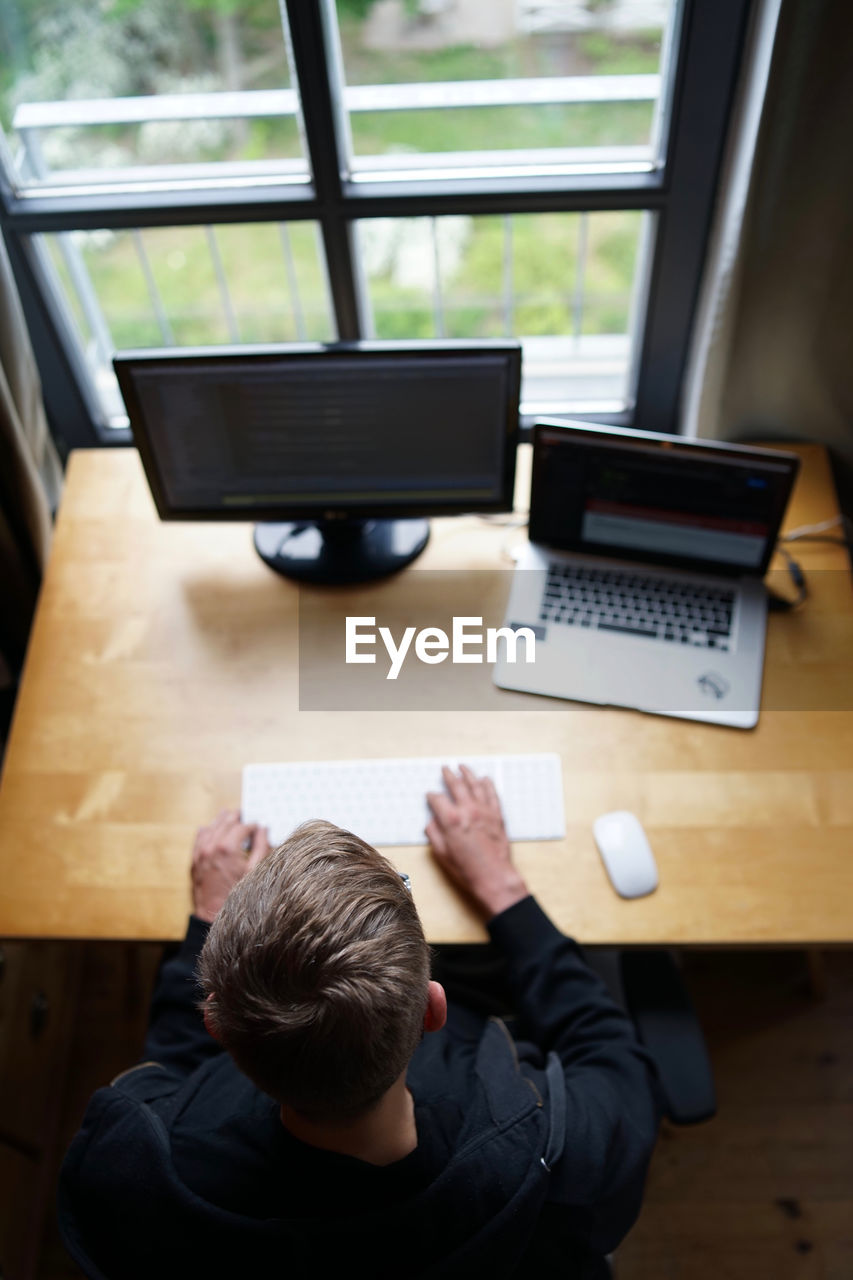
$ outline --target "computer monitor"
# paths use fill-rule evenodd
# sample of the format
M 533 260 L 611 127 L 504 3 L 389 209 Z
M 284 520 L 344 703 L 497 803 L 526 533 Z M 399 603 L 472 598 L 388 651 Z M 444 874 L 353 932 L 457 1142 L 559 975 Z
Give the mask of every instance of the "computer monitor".
M 114 365 L 133 433 L 160 517 L 165 520 L 256 520 L 255 546 L 267 564 L 287 576 L 315 582 L 356 582 L 384 576 L 411 562 L 427 544 L 430 516 L 511 510 L 518 434 L 521 355 L 519 343 L 499 341 L 405 342 L 132 351 L 114 357 Z

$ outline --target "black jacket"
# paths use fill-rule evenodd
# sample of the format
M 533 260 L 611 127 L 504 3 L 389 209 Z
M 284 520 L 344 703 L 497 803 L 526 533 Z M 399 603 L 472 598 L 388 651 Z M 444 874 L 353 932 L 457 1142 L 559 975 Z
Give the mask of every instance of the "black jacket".
M 506 958 L 518 1016 L 515 1038 L 502 1022 L 452 1009 L 446 1030 L 427 1035 L 411 1060 L 407 1081 L 415 1101 L 419 1146 L 408 1157 L 384 1168 L 306 1146 L 282 1129 L 277 1104 L 256 1089 L 207 1035 L 196 1007 L 195 962 L 207 928 L 192 919 L 184 944 L 160 971 L 143 1062 L 94 1095 L 62 1168 L 59 1197 L 60 1225 L 68 1250 L 90 1276 L 119 1280 L 141 1277 L 324 1277 L 361 1260 L 376 1277 L 524 1276 L 557 1262 L 562 1276 L 602 1275 L 602 1257 L 618 1243 L 636 1218 L 661 1112 L 654 1074 L 628 1020 L 584 961 L 577 946 L 558 932 L 530 897 L 490 922 L 492 939 Z

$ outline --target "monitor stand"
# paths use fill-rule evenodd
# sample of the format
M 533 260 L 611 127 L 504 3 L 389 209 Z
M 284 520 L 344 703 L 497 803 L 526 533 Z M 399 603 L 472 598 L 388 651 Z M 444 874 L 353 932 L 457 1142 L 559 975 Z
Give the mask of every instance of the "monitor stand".
M 425 519 L 345 519 L 304 521 L 290 523 L 260 523 L 255 526 L 254 545 L 264 562 L 277 572 L 289 578 L 320 584 L 351 584 L 378 579 L 397 572 L 413 561 L 424 549 L 429 537 L 429 522 Z

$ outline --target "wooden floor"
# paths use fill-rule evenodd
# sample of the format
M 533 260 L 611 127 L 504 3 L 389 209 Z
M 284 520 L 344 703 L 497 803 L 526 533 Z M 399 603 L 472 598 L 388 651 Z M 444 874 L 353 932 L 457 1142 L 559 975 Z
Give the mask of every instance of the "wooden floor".
M 701 1016 L 714 1066 L 719 1105 L 718 1117 L 704 1127 L 664 1130 L 654 1159 L 642 1217 L 618 1254 L 617 1280 L 850 1280 L 853 1276 L 853 953 L 824 953 L 811 969 L 803 954 L 754 952 L 692 956 L 687 970 L 690 988 Z
M 664 1128 L 655 1154 L 642 1217 L 615 1259 L 617 1280 L 852 1280 L 853 1263 L 853 953 L 824 953 L 817 975 L 801 953 L 738 952 L 692 955 L 686 959 L 686 974 L 708 1037 L 718 1087 L 719 1113 L 714 1122 L 690 1129 Z M 60 1149 L 71 1138 L 90 1092 L 133 1061 L 140 1047 L 148 995 L 158 957 L 158 948 L 85 943 L 82 948 L 77 1014 L 62 1106 Z M 65 1255 L 51 1215 L 42 1234 L 38 1280 L 66 1280 L 80 1274 Z M 20 1280 L 9 1267 L 4 1280 Z M 0 1241 L 0 1258 L 12 1254 Z

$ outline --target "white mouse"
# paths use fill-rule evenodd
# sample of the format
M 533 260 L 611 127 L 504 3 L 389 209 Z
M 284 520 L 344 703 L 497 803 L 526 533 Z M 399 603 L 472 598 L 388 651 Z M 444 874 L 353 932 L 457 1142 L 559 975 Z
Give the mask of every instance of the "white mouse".
M 621 810 L 606 813 L 598 817 L 593 824 L 593 834 L 612 885 L 619 895 L 628 898 L 644 896 L 654 891 L 658 884 L 658 873 L 654 857 L 646 834 L 638 818 L 632 812 Z

